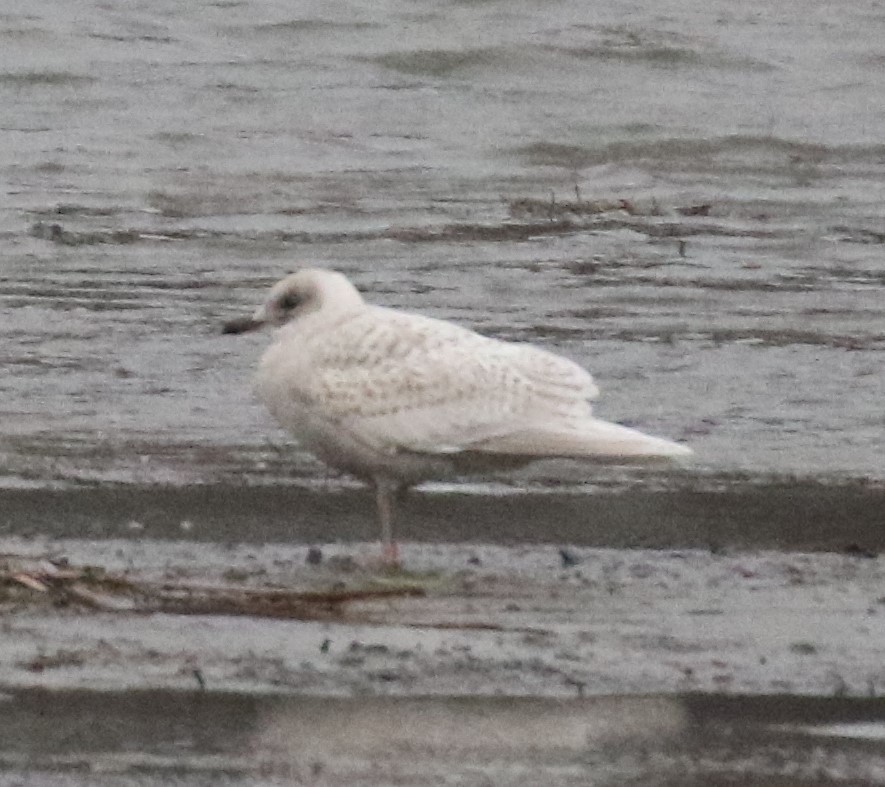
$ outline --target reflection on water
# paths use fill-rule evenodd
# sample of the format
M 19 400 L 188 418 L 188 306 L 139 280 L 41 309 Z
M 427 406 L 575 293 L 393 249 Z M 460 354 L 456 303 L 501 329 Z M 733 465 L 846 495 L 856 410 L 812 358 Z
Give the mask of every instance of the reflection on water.
M 261 301 L 264 286 L 306 261 L 347 271 L 374 301 L 452 319 L 501 337 L 544 344 L 589 366 L 603 386 L 600 414 L 693 443 L 700 474 L 882 478 L 881 352 L 885 348 L 881 211 L 885 157 L 879 133 L 885 122 L 878 77 L 885 17 L 873 4 L 690 4 L 593 7 L 574 2 L 545 6 L 455 2 L 419 11 L 410 3 L 302 10 L 268 3 L 151 4 L 149 8 L 42 0 L 0 16 L 0 98 L 5 108 L 0 170 L 8 194 L 0 210 L 0 304 L 5 338 L 0 388 L 0 485 L 38 485 L 76 480 L 190 483 L 247 476 L 252 481 L 323 478 L 319 465 L 293 450 L 252 400 L 250 373 L 266 336 L 233 343 L 217 334 L 221 322 Z
M 722 783 L 769 784 L 788 776 L 792 785 L 815 785 L 824 773 L 834 780 L 878 784 L 885 765 L 880 749 L 846 740 L 827 740 L 765 725 L 769 719 L 811 722 L 820 719 L 864 719 L 882 712 L 881 701 L 732 697 L 602 697 L 568 701 L 520 697 L 313 698 L 300 696 L 266 697 L 161 691 L 139 692 L 51 692 L 27 690 L 4 695 L 0 720 L 0 783 L 25 783 L 38 777 L 47 784 L 118 784 L 120 779 L 138 778 L 138 784 L 234 784 L 314 782 L 343 784 L 446 783 L 456 776 L 461 784 L 509 783 L 630 784 Z
M 869 723 L 854 723 L 834 724 L 818 726 L 809 726 L 798 728 L 798 731 L 807 735 L 874 741 L 885 741 L 885 722 L 871 722 Z

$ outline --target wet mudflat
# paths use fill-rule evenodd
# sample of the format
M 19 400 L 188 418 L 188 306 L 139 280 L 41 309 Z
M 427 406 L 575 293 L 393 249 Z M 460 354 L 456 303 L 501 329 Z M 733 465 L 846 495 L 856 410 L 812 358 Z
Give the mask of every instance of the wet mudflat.
M 390 574 L 364 568 L 378 552 L 375 544 L 327 546 L 309 561 L 307 546 L 265 544 L 220 546 L 196 541 L 20 539 L 3 539 L 0 658 L 4 728 L 0 758 L 6 779 L 44 773 L 62 784 L 111 783 L 124 776 L 138 783 L 444 783 L 451 776 L 466 784 L 503 783 L 648 784 L 697 782 L 760 784 L 865 784 L 882 782 L 885 675 L 881 659 L 885 563 L 867 555 L 779 551 L 629 550 L 569 546 L 403 545 L 409 571 Z
M 0 312 L 6 340 L 0 360 L 0 481 L 4 487 L 99 482 L 189 484 L 322 480 L 325 472 L 279 432 L 253 400 L 249 380 L 266 337 L 222 338 L 219 325 L 256 307 L 269 283 L 306 264 L 339 268 L 374 302 L 460 322 L 496 337 L 539 344 L 586 365 L 600 382 L 599 415 L 690 443 L 698 451 L 697 478 L 725 475 L 724 483 L 781 476 L 815 479 L 883 479 L 881 396 L 885 273 L 882 266 L 883 113 L 877 76 L 885 18 L 870 3 L 836 11 L 825 5 L 755 3 L 738 12 L 728 3 L 647 3 L 589 11 L 581 2 L 563 2 L 555 12 L 462 2 L 419 12 L 397 1 L 376 12 L 315 8 L 300 15 L 270 2 L 253 9 L 236 2 L 110 10 L 88 0 L 75 0 L 60 13 L 54 2 L 36 2 L 0 17 L 0 98 L 6 108 L 0 171 L 8 190 L 0 210 Z
M 0 673 L 4 685 L 76 685 L 108 688 L 201 685 L 214 690 L 278 690 L 336 694 L 393 693 L 493 693 L 559 695 L 696 690 L 773 693 L 874 695 L 882 692 L 881 629 L 883 565 L 880 557 L 772 551 L 624 550 L 580 547 L 404 544 L 407 570 L 389 575 L 368 567 L 377 555 L 377 544 L 326 546 L 320 562 L 308 561 L 308 548 L 277 544 L 215 546 L 197 542 L 39 540 L 5 539 L 3 545 L 3 637 Z

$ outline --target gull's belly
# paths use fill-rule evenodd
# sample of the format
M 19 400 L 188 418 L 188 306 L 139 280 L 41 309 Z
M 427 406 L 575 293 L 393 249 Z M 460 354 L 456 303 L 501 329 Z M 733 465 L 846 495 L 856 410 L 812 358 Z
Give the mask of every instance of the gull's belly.
M 385 480 L 408 486 L 428 479 L 445 477 L 454 474 L 453 458 L 443 454 L 433 454 L 399 450 L 395 445 L 376 445 L 360 436 L 358 422 L 344 423 L 331 417 L 314 404 L 301 400 L 294 391 L 279 385 L 273 378 L 259 373 L 256 386 L 259 397 L 278 422 L 295 437 L 302 447 L 330 466 L 370 482 Z

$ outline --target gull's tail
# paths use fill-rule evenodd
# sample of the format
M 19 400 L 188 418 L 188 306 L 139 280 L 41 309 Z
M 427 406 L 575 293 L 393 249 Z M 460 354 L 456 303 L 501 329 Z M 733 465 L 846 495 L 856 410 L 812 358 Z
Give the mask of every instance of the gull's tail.
M 683 458 L 692 455 L 692 450 L 687 446 L 662 438 L 651 436 L 634 429 L 598 419 L 591 418 L 568 428 L 530 427 L 505 435 L 487 439 L 471 446 L 469 450 L 492 454 L 513 455 L 538 458 L 546 457 L 577 458 L 601 461 L 636 461 Z

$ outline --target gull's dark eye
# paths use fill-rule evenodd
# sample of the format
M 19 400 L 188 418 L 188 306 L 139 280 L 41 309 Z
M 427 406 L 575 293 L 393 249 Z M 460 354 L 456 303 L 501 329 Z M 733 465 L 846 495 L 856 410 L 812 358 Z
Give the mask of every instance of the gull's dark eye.
M 280 308 L 285 311 L 290 311 L 295 309 L 299 304 L 299 299 L 297 295 L 293 293 L 287 293 L 280 298 L 279 304 Z

